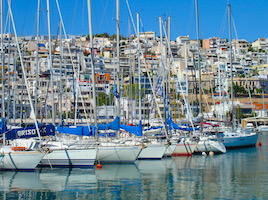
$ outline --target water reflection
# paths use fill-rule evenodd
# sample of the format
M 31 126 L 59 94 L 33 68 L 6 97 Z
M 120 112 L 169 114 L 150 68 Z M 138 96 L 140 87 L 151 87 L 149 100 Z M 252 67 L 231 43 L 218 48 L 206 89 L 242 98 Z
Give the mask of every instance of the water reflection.
M 268 198 L 266 191 L 268 187 L 268 174 L 266 173 L 268 165 L 267 150 L 268 152 L 268 143 L 263 142 L 263 146 L 261 147 L 229 151 L 225 154 L 212 156 L 203 156 L 197 155 L 190 157 L 185 157 L 165 158 L 161 160 L 140 160 L 133 164 L 105 164 L 101 170 L 93 169 L 66 168 L 60 169 L 41 168 L 33 172 L 0 172 L 0 198 L 3 199 L 72 199 L 134 199 L 256 199 L 260 198 L 264 199 Z
M 42 181 L 44 188 L 45 188 L 51 191 L 69 191 L 67 190 L 75 191 L 96 189 L 97 187 L 96 185 L 97 181 L 94 169 L 64 168 L 57 168 L 53 169 L 47 168 L 41 168 L 38 173 L 40 181 Z
M 9 172 L 4 172 L 0 174 L 0 186 L 2 191 L 13 191 L 30 190 L 40 190 L 44 189 L 43 183 L 42 182 L 39 178 L 37 173 L 25 172 L 15 172 L 11 171 Z

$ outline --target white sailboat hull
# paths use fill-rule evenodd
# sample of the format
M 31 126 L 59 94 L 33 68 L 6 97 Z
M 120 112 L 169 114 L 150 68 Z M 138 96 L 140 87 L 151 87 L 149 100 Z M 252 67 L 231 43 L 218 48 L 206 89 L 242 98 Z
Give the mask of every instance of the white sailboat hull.
M 43 157 L 44 157 L 45 153 L 46 152 L 34 151 L 13 151 L 9 152 L 5 152 L 4 155 L 3 159 L 0 165 L 0 168 L 3 170 L 34 170 L 40 162 Z
M 163 158 L 165 152 L 169 145 L 165 144 L 146 144 L 147 147 L 143 149 L 142 150 L 138 157 L 138 159 L 162 159 L 162 156 Z
M 197 144 L 194 152 L 197 153 L 201 153 L 205 152 L 207 153 L 211 152 L 218 153 L 226 153 L 226 149 L 223 143 L 219 141 L 215 140 L 199 140 Z
M 142 147 L 143 146 L 98 146 L 97 159 L 100 163 L 134 163 L 136 160 L 141 151 Z
M 52 150 L 52 152 L 48 154 L 45 155 L 41 161 L 41 165 L 46 166 L 56 166 L 61 167 L 59 166 L 66 167 L 90 167 L 94 166 L 96 158 L 97 153 L 97 149 L 93 148 L 89 148 L 87 149 L 58 149 Z
M 174 151 L 176 147 L 176 145 L 177 144 L 173 143 L 172 144 L 168 146 L 164 154 L 164 157 L 168 157 L 172 156 L 172 154 Z
M 172 154 L 172 156 L 191 156 L 194 152 L 197 145 L 197 142 L 195 141 L 188 141 L 182 140 L 177 144 L 176 145 L 176 146 Z

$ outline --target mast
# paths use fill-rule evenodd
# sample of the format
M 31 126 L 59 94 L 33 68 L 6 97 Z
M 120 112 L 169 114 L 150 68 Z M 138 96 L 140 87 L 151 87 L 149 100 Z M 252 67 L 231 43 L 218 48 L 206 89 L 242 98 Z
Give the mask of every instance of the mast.
M 168 79 L 167 84 L 167 90 L 166 90 L 168 95 L 168 99 L 167 97 L 168 103 L 168 114 L 171 115 L 171 83 L 170 85 L 171 81 L 171 61 L 170 63 L 171 57 L 171 52 L 168 47 L 166 48 L 168 52 L 167 55 L 167 66 L 168 68 L 167 81 Z M 167 36 L 166 41 L 167 47 L 170 43 L 171 39 L 171 18 L 172 17 L 168 16 L 167 21 Z
M 34 121 L 36 129 L 39 139 L 40 141 L 41 139 L 40 131 L 39 129 L 37 119 L 35 113 L 34 107 L 30 92 L 30 89 L 27 80 L 26 71 L 25 69 L 23 60 L 20 48 L 19 49 L 19 44 L 16 30 L 15 25 L 14 19 L 13 16 L 11 9 L 11 4 L 10 0 L 8 2 L 8 10 L 14 32 L 16 45 L 18 49 L 18 51 L 20 62 L 22 69 L 23 74 L 23 78 L 25 82 L 25 85 L 27 90 L 27 94 L 29 99 L 31 110 L 33 110 L 34 112 Z
M 91 4 L 91 0 L 87 0 L 88 8 L 88 19 L 89 27 L 90 45 L 90 58 L 91 62 L 92 76 L 93 98 L 94 121 L 94 125 L 96 129 L 95 136 L 96 137 L 97 137 L 98 127 L 97 123 L 97 119 L 96 96 L 95 79 L 95 72 L 94 63 L 93 58 L 94 60 L 93 43 L 93 39 L 92 22 L 92 15 Z
M 166 119 L 167 121 L 166 110 L 166 89 L 165 84 L 166 80 L 165 73 L 166 72 L 165 67 L 163 63 L 163 41 L 162 24 L 162 17 L 159 17 L 159 25 L 160 41 L 160 66 L 162 70 L 163 77 L 162 84 L 164 106 L 164 116 L 165 124 L 164 122 L 166 130 L 168 130 L 167 128 Z M 167 133 L 168 135 L 168 132 Z
M 54 96 L 54 88 L 53 81 L 54 77 L 53 77 L 52 60 L 52 47 L 51 40 L 51 32 L 50 11 L 50 0 L 47 0 L 47 13 L 48 29 L 48 37 L 49 53 L 49 59 L 48 64 L 50 71 L 50 76 L 51 92 L 51 98 L 52 114 L 52 124 L 55 125 L 55 113 Z
M 59 122 L 62 126 L 63 124 L 62 109 L 62 95 L 63 91 L 62 76 L 62 66 L 63 52 L 62 37 L 62 23 L 63 23 L 61 19 L 60 20 L 60 85 L 59 100 L 59 114 L 60 122 Z
M 231 107 L 232 113 L 231 111 L 232 119 L 231 121 L 232 125 L 232 131 L 234 131 L 234 119 L 235 115 L 234 106 L 234 102 L 233 85 L 233 66 L 232 61 L 233 57 L 232 52 L 232 38 L 231 21 L 231 8 L 230 4 L 227 5 L 228 9 L 228 21 L 229 37 L 229 48 L 230 60 L 231 80 Z
M 199 114 L 202 114 L 202 98 L 201 81 L 201 74 L 200 57 L 200 53 L 199 36 L 199 13 L 198 4 L 198 0 L 195 0 L 196 16 L 196 36 L 198 52 L 198 61 L 197 65 L 199 74 Z
M 140 25 L 139 27 L 140 23 L 139 24 L 140 17 L 138 12 L 137 14 L 137 32 L 138 48 L 138 54 L 137 52 L 138 60 L 138 87 L 139 103 L 139 122 L 141 122 L 141 68 L 140 63 L 141 65 L 140 56 Z
M 38 112 L 37 107 L 38 101 L 38 97 L 37 99 L 38 93 L 38 87 L 39 71 L 39 56 L 38 58 L 39 54 L 39 37 L 40 21 L 40 0 L 38 0 L 37 15 L 37 19 L 36 36 L 36 72 L 35 76 L 36 80 L 34 81 L 36 81 L 35 86 L 35 110 L 37 114 Z
M 120 93 L 120 82 L 119 78 L 120 68 L 120 35 L 120 4 L 119 0 L 116 0 L 116 45 L 117 53 L 116 60 L 117 76 L 116 75 L 117 81 L 116 79 L 117 91 L 119 95 Z M 119 121 L 120 121 L 121 111 L 120 113 L 121 108 L 120 103 L 120 95 L 117 99 L 117 117 L 119 117 Z M 119 138 L 119 131 L 117 131 L 117 135 Z
M 4 79 L 5 75 L 5 71 L 4 67 L 5 67 L 4 59 L 3 42 L 3 0 L 0 0 L 0 4 L 1 10 L 0 9 L 1 15 L 0 23 L 1 39 L 1 57 L 2 73 L 2 95 L 1 100 L 2 106 L 1 104 L 2 112 L 2 118 L 5 118 L 5 89 L 4 87 L 5 83 Z

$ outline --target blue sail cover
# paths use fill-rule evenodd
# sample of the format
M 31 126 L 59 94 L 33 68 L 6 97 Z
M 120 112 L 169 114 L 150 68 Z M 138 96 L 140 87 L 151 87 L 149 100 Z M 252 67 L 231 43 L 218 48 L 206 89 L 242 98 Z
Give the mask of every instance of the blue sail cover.
M 70 126 L 58 126 L 56 129 L 59 133 L 70 134 L 81 136 L 92 136 L 94 131 L 93 132 L 94 127 L 92 126 L 91 125 L 88 129 L 88 126 L 72 126 L 74 127 Z
M 6 139 L 10 140 L 11 139 L 30 138 L 33 137 L 38 137 L 37 131 L 35 126 L 30 126 L 28 127 L 27 127 L 15 129 L 8 130 L 6 133 Z M 55 135 L 55 129 L 54 125 L 51 124 L 47 125 L 42 125 L 38 124 L 40 135 L 43 136 Z
M 133 134 L 137 136 L 142 136 L 142 122 L 140 121 L 138 125 L 139 126 L 135 126 L 125 125 L 121 124 L 120 127 L 121 128 L 128 132 Z
M 169 128 L 171 131 L 171 129 L 175 129 L 187 131 L 199 130 L 199 128 L 186 127 L 182 127 L 175 123 L 170 119 L 169 119 L 166 121 Z
M 113 122 L 106 124 L 98 124 L 98 130 L 110 130 L 108 129 L 113 130 L 118 130 L 116 131 L 120 130 L 120 118 L 117 116 Z
M 94 136 L 96 133 L 96 128 L 93 126 L 58 126 L 56 130 L 60 133 L 77 135 L 80 136 Z M 106 124 L 98 124 L 98 130 L 120 130 L 120 122 L 119 117 L 116 117 L 115 120 L 110 123 Z
M 5 118 L 2 118 L 1 121 L 0 134 L 2 134 L 6 132 L 7 130 L 6 123 L 5 122 Z

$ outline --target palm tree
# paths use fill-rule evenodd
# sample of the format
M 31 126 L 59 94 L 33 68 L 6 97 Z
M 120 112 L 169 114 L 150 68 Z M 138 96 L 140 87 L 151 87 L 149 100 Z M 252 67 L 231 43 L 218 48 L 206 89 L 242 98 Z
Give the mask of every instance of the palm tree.
M 256 67 L 252 70 L 251 75 L 254 76 L 258 76 L 259 74 L 258 68 Z

